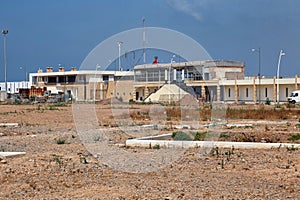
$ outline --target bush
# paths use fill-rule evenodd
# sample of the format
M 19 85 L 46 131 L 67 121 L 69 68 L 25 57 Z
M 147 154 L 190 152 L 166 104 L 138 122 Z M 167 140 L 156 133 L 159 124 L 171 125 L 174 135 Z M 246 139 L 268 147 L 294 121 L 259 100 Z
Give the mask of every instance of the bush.
M 206 136 L 207 132 L 203 132 L 199 133 L 201 132 L 196 132 L 195 136 L 194 141 L 197 141 L 204 140 L 204 139 Z
M 181 131 L 177 131 L 179 132 L 173 132 L 172 135 L 173 140 L 186 141 L 191 141 L 192 139 L 190 136 L 185 133 Z
M 265 102 L 266 105 L 270 105 L 271 103 L 271 102 L 268 97 Z
M 293 141 L 299 140 L 300 138 L 300 134 L 294 134 L 296 135 L 292 135 L 292 136 L 288 138 L 288 140 Z
M 56 143 L 60 145 L 61 144 L 65 144 L 65 139 L 63 138 L 58 138 L 56 141 Z

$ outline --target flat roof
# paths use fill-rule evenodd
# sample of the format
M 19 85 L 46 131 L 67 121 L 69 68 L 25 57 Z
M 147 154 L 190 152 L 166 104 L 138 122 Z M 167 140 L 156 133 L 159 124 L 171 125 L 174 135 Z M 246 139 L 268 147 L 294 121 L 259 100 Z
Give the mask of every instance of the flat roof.
M 244 62 L 235 61 L 217 60 L 203 60 L 205 61 L 200 61 L 182 62 L 164 63 L 152 64 L 148 64 L 138 65 L 134 67 L 134 70 L 142 69 L 161 68 L 170 68 L 168 67 L 177 68 L 190 67 L 194 66 L 209 67 L 244 67 Z
M 106 75 L 123 76 L 133 76 L 133 71 L 108 71 L 84 70 L 80 70 L 76 71 L 71 71 L 57 72 L 59 71 L 53 72 L 47 72 L 37 73 L 39 72 L 34 73 L 30 73 L 30 76 L 36 77 L 37 76 L 58 76 L 75 75 L 96 75 L 94 74 L 101 75 Z

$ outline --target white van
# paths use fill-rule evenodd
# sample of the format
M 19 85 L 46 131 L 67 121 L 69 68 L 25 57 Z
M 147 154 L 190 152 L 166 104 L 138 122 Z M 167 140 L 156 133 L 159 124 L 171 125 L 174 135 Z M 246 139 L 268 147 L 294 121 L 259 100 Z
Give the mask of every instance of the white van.
M 296 90 L 298 91 L 293 91 L 290 97 L 288 97 L 288 102 L 291 103 L 295 104 L 296 103 L 300 103 L 300 90 Z

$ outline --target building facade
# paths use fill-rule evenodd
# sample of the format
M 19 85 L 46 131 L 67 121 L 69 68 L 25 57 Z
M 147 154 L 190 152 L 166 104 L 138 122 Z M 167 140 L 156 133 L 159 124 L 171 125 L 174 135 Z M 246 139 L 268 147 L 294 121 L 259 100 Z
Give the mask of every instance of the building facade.
M 163 101 L 177 101 L 180 99 L 176 93 L 182 94 L 186 92 L 191 93 L 200 101 L 212 101 L 230 103 L 263 103 L 267 101 L 273 102 L 277 102 L 277 88 L 279 85 L 279 102 L 286 102 L 291 92 L 299 88 L 299 80 L 297 75 L 291 78 L 284 78 L 276 79 L 276 77 L 245 77 L 244 72 L 245 68 L 243 62 L 229 61 L 219 61 L 200 61 L 160 64 L 148 64 L 135 66 L 133 71 L 114 71 L 78 70 L 73 68 L 69 71 L 65 71 L 63 67 L 55 71 L 50 67 L 44 71 L 40 70 L 36 73 L 30 73 L 30 84 L 38 88 L 47 88 L 44 90 L 51 94 L 62 93 L 76 101 L 98 101 L 114 97 L 126 101 L 132 100 L 138 102 L 147 101 L 157 94 L 165 96 L 160 98 L 154 98 Z M 162 91 L 158 92 L 163 87 L 163 95 Z M 168 84 L 169 90 L 165 87 Z

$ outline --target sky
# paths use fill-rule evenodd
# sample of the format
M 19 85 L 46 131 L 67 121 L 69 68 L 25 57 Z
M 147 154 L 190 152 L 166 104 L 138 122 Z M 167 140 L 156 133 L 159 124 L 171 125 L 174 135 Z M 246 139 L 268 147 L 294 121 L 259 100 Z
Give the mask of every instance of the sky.
M 89 0 L 0 0 L 0 29 L 6 29 L 10 32 L 6 35 L 7 51 L 7 81 L 20 81 L 25 79 L 25 72 L 36 72 L 39 68 L 44 69 L 49 66 L 56 68 L 61 65 L 68 69 L 72 67 L 79 67 L 89 53 L 93 49 L 100 43 L 115 34 L 135 28 L 142 28 L 142 18 L 145 17 L 145 27 L 158 27 L 170 29 L 180 32 L 192 38 L 204 47 L 214 60 L 231 60 L 245 62 L 245 76 L 253 76 L 258 74 L 258 53 L 250 50 L 261 48 L 261 75 L 272 77 L 276 75 L 279 53 L 282 48 L 286 54 L 281 58 L 280 75 L 284 77 L 293 77 L 300 72 L 300 0 L 294 0 L 170 0 L 109 0 L 105 1 Z M 4 38 L 1 33 L 0 42 L 0 81 L 4 80 L 3 43 Z M 147 62 L 152 62 L 154 54 L 147 57 Z

